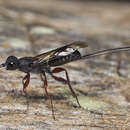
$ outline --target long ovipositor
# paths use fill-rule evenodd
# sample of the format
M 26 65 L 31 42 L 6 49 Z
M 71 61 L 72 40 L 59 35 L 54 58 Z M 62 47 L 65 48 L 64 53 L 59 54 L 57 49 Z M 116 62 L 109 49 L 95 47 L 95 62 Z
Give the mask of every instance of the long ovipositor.
M 130 50 L 130 46 L 125 46 L 127 47 L 122 47 L 114 48 L 106 49 L 98 51 L 88 54 L 85 55 L 80 58 L 82 59 L 86 59 L 98 56 L 109 54 L 115 53 L 123 51 L 129 51 Z

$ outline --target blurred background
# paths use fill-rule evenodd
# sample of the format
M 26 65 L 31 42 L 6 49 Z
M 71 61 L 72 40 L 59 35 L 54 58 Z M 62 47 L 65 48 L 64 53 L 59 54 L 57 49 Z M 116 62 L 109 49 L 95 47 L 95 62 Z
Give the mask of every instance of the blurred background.
M 97 1 L 91 0 L 48 0 L 49 1 L 39 0 L 20 1 L 14 0 L 1 0 L 0 2 L 1 6 L 0 11 L 0 35 L 1 45 L 14 47 L 13 51 L 14 53 L 14 49 L 22 49 L 25 51 L 31 49 L 36 53 L 43 48 L 48 47 L 54 48 L 55 47 L 60 46 L 60 44 L 68 43 L 72 41 L 81 40 L 86 40 L 90 43 L 90 48 L 94 48 L 97 50 L 104 48 L 111 47 L 123 46 L 126 45 L 126 41 L 129 41 L 129 31 L 130 33 L 129 20 L 130 15 L 129 8 L 129 2 L 122 0 L 109 1 L 105 0 L 105 1 L 101 0 Z M 3 54 L 12 50 L 10 49 L 3 50 Z M 17 40 L 14 43 L 13 40 Z M 31 47 L 34 45 L 36 47 Z
M 49 87 L 50 93 L 53 95 L 55 107 L 58 119 L 62 119 L 55 123 L 51 117 L 51 112 L 50 107 L 48 110 L 49 103 L 44 96 L 42 89 L 43 84 L 37 75 L 32 75 L 32 79 L 28 91 L 30 95 L 30 111 L 28 116 L 23 112 L 26 108 L 26 100 L 25 95 L 21 94 L 22 88 L 21 82 L 22 78 L 25 74 L 20 72 L 8 72 L 2 68 L 0 71 L 0 77 L 1 85 L 0 89 L 1 93 L 0 100 L 0 110 L 1 114 L 0 119 L 0 129 L 6 128 L 15 129 L 23 129 L 27 128 L 32 129 L 84 129 L 104 129 L 108 128 L 119 129 L 117 128 L 129 129 L 130 125 L 130 110 L 129 112 L 130 104 L 130 84 L 129 80 L 130 74 L 130 60 L 129 58 L 130 52 L 124 52 L 120 53 L 97 57 L 83 61 L 74 62 L 66 65 L 65 66 L 69 72 L 70 78 L 72 85 L 75 90 L 84 109 L 74 109 L 75 103 L 68 90 L 67 86 L 54 81 L 48 75 Z M 87 49 L 86 53 L 88 53 L 104 49 L 125 46 L 130 46 L 130 0 L 20 0 L 0 0 L 0 62 L 4 62 L 9 55 L 14 55 L 18 57 L 29 56 L 34 56 L 40 53 L 56 48 L 74 41 L 87 41 L 89 46 Z

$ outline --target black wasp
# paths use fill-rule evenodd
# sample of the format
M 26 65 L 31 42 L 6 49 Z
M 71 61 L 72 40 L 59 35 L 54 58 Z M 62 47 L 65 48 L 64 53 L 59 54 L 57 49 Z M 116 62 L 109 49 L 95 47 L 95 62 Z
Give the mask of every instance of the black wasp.
M 52 114 L 54 119 L 55 119 L 54 110 L 52 102 L 52 98 L 49 94 L 47 90 L 48 83 L 47 82 L 46 73 L 50 74 L 55 80 L 68 84 L 69 88 L 76 100 L 79 107 L 81 107 L 78 99 L 70 83 L 70 82 L 67 70 L 61 67 L 57 67 L 58 66 L 74 61 L 78 60 L 85 59 L 93 57 L 110 53 L 113 53 L 125 50 L 129 50 L 130 48 L 130 46 L 117 48 L 107 49 L 88 54 L 83 55 L 81 50 L 86 48 L 89 45 L 85 42 L 81 41 L 76 41 L 61 47 L 55 49 L 38 55 L 33 57 L 26 57 L 18 58 L 14 56 L 9 56 L 6 61 L 6 62 L 0 65 L 0 67 L 6 67 L 6 70 L 18 70 L 26 73 L 26 75 L 23 79 L 22 81 L 23 85 L 23 91 L 27 97 L 27 94 L 26 89 L 30 81 L 30 73 L 42 74 L 41 75 L 42 79 L 44 82 L 44 86 L 46 94 L 50 100 L 51 102 Z M 57 73 L 64 71 L 66 75 L 66 79 L 61 77 L 58 77 L 53 74 Z M 55 67 L 56 68 L 50 69 L 53 67 Z

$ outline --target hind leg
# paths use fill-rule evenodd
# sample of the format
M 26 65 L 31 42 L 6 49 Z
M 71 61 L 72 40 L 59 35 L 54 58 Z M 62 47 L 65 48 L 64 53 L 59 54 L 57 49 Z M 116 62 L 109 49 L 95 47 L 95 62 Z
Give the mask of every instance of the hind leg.
M 79 102 L 78 98 L 71 85 L 70 82 L 69 78 L 68 73 L 66 70 L 66 69 L 60 67 L 56 67 L 58 68 L 53 69 L 51 75 L 55 80 L 68 84 L 69 88 L 76 100 L 79 107 L 81 107 L 80 103 Z M 64 71 L 66 75 L 66 79 L 62 78 L 63 77 L 58 77 L 52 74 L 55 73 L 59 73 L 63 71 Z

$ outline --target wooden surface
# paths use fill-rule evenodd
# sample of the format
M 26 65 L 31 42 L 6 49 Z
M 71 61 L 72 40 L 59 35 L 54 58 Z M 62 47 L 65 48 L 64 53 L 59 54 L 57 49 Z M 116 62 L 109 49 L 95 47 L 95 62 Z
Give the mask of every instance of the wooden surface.
M 109 130 L 122 129 L 126 130 L 130 129 L 130 66 L 129 51 L 116 54 L 98 57 L 82 61 L 73 62 L 64 66 L 68 70 L 71 82 L 72 85 L 77 94 L 82 107 L 81 109 L 76 107 L 76 103 L 69 90 L 67 85 L 56 82 L 48 75 L 48 82 L 49 86 L 48 89 L 53 97 L 53 101 L 55 108 L 56 121 L 53 120 L 51 113 L 50 103 L 45 94 L 42 81 L 40 79 L 39 75 L 31 75 L 31 81 L 28 90 L 30 106 L 29 107 L 29 111 L 26 111 L 26 98 L 22 91 L 22 86 L 21 82 L 22 78 L 25 74 L 17 71 L 7 71 L 4 69 L 0 69 L 0 130 L 8 129 L 11 130 L 35 130 L 33 129 L 42 130 L 88 130 Z M 19 57 L 26 56 L 32 56 L 37 54 L 66 44 L 73 41 L 80 40 L 87 41 L 89 45 L 86 53 L 92 52 L 97 50 L 101 50 L 105 48 L 111 48 L 130 45 L 130 13 L 129 9 L 130 3 L 110 2 L 91 2 L 72 0 L 73 1 L 65 0 L 20 0 L 22 1 L 14 0 L 0 0 L 0 47 L 1 63 L 4 62 L 9 55 L 14 55 Z M 62 72 L 60 76 L 65 76 Z

